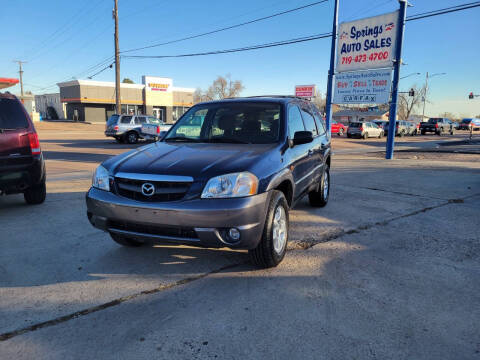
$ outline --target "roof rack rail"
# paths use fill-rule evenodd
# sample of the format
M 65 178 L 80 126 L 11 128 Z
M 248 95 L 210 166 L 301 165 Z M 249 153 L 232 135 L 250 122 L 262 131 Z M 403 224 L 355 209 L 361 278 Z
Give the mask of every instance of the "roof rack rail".
M 258 95 L 254 96 L 248 96 L 244 98 L 258 98 L 262 97 L 279 98 L 292 98 L 309 101 L 311 99 L 307 98 L 300 97 L 293 95 Z

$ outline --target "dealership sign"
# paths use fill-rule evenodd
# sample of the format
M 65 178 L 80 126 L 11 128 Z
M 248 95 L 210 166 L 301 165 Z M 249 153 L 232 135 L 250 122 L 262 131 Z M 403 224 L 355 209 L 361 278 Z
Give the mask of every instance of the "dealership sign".
M 341 72 L 361 70 L 393 67 L 393 57 L 395 49 L 399 13 L 398 11 L 382 15 L 340 24 L 338 35 L 337 56 L 337 62 L 336 71 Z
M 298 85 L 296 86 L 295 87 L 295 96 L 300 97 L 310 98 L 315 97 L 316 92 L 316 88 L 315 85 Z
M 340 73 L 335 76 L 335 81 L 333 103 L 338 104 L 381 104 L 389 102 L 391 86 L 391 78 L 392 70 L 387 69 L 385 70 L 374 70 L 344 73 Z

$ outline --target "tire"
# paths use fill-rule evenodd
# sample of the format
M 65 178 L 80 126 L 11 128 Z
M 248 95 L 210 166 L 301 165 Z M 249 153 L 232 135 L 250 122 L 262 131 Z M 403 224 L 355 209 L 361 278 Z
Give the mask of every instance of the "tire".
M 380 140 L 382 138 L 384 134 L 383 135 L 383 131 L 381 131 L 378 137 Z
M 436 134 L 439 136 L 442 136 L 443 135 L 443 131 L 442 128 L 439 128 Z
M 287 246 L 288 238 L 289 220 L 288 205 L 284 195 L 281 191 L 274 190 L 272 194 L 268 209 L 262 237 L 259 243 L 255 249 L 249 250 L 250 261 L 256 266 L 262 268 L 269 268 L 277 266 L 283 259 L 285 255 Z
M 338 136 L 343 136 L 344 132 L 344 131 L 341 127 L 338 132 Z
M 111 233 L 110 234 L 111 238 L 117 243 L 123 246 L 130 247 L 139 247 L 143 245 L 144 243 L 134 239 L 125 237 L 117 234 Z
M 309 202 L 312 207 L 324 207 L 328 204 L 330 188 L 330 178 L 329 169 L 328 165 L 325 165 L 325 169 L 323 173 L 320 182 L 318 191 L 312 191 L 308 194 Z
M 125 135 L 125 139 L 127 143 L 132 144 L 133 144 L 137 143 L 138 139 L 138 134 L 132 130 Z
M 363 138 L 364 140 L 368 138 L 368 136 L 369 138 L 368 133 L 364 133 Z
M 46 198 L 46 184 L 44 179 L 40 184 L 35 185 L 27 189 L 24 193 L 24 198 L 27 204 L 34 205 L 40 204 L 44 202 Z

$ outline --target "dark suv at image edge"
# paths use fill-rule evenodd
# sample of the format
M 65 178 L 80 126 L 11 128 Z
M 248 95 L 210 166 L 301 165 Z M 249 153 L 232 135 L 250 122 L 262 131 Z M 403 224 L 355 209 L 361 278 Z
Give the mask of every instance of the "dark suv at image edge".
M 33 124 L 23 105 L 15 96 L 8 93 L 0 93 L 0 195 L 4 195 L 23 193 L 25 200 L 28 204 L 40 204 L 45 200 L 46 194 L 46 185 L 45 187 L 46 175 L 45 166 L 38 137 Z
M 92 186 L 86 196 L 88 218 L 92 225 L 109 233 L 114 241 L 126 246 L 141 246 L 145 241 L 170 242 L 216 248 L 248 249 L 252 262 L 261 267 L 272 267 L 280 263 L 285 254 L 288 240 L 289 211 L 303 196 L 308 195 L 311 206 L 325 206 L 328 202 L 330 186 L 330 138 L 318 109 L 310 102 L 292 97 L 255 97 L 224 100 L 197 104 L 187 111 L 160 141 L 111 158 L 101 164 L 95 172 Z

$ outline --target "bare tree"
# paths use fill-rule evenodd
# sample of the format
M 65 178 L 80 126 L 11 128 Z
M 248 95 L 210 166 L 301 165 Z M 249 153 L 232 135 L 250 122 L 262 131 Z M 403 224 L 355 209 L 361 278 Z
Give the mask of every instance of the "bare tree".
M 134 84 L 134 81 L 129 78 L 124 78 L 122 82 L 123 83 Z
M 325 113 L 326 99 L 322 98 L 321 94 L 320 93 L 313 97 L 312 100 L 313 104 L 319 109 L 321 113 Z
M 440 114 L 439 113 L 439 117 L 447 118 L 451 120 L 456 120 L 459 118 L 456 115 L 450 112 L 444 112 Z
M 216 80 L 209 87 L 206 91 L 203 91 L 199 88 L 195 91 L 194 96 L 194 102 L 209 101 L 222 99 L 236 97 L 240 95 L 244 88 L 243 83 L 239 80 L 231 80 L 230 74 L 228 74 L 224 77 L 219 75 Z
M 408 120 L 408 119 L 412 113 L 423 101 L 424 96 L 426 96 L 426 91 L 425 86 L 419 89 L 415 84 L 412 88 L 414 91 L 414 97 L 407 93 L 403 93 L 399 94 L 398 101 L 398 118 L 402 120 Z

